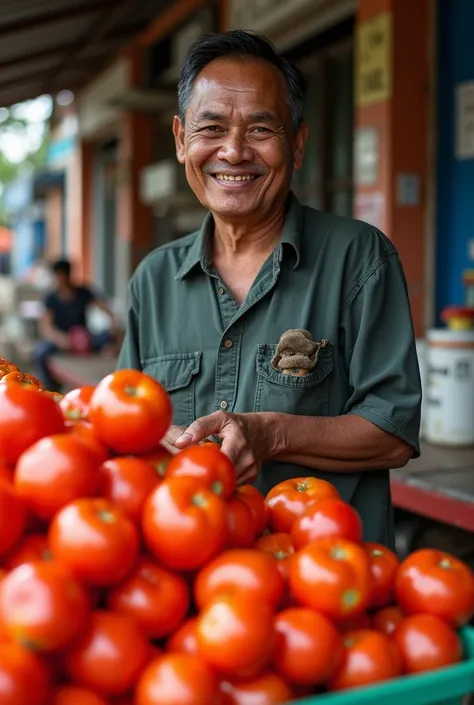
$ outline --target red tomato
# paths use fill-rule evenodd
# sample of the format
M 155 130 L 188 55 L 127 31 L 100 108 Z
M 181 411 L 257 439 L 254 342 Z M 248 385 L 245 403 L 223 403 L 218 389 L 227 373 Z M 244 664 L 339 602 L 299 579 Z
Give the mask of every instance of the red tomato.
M 265 672 L 255 677 L 241 681 L 226 681 L 221 684 L 221 689 L 225 695 L 224 705 L 278 705 L 288 702 L 294 698 L 295 694 L 280 675 L 270 672 Z
M 141 676 L 136 688 L 135 705 L 189 705 L 218 705 L 221 700 L 219 682 L 214 672 L 200 656 L 183 653 L 168 653 L 152 661 Z
M 3 638 L 0 642 L 0 705 L 48 705 L 47 694 L 49 687 L 49 673 L 46 663 L 32 652 L 15 643 Z
M 268 514 L 264 497 L 259 490 L 252 485 L 245 484 L 236 488 L 236 495 L 246 503 L 250 508 L 255 519 L 256 531 L 256 536 L 261 536 L 267 527 L 268 519 Z
M 51 559 L 47 538 L 45 535 L 34 533 L 24 536 L 21 540 L 7 555 L 4 560 L 4 564 L 7 569 L 11 570 L 23 564 L 38 561 L 46 561 Z
M 101 610 L 92 613 L 85 629 L 65 655 L 65 666 L 67 675 L 74 682 L 105 696 L 122 695 L 131 690 L 148 661 L 150 652 L 150 647 L 135 620 L 127 615 Z
M 183 652 L 195 655 L 199 653 L 196 632 L 197 618 L 191 617 L 184 622 L 170 637 L 167 643 L 166 648 L 168 652 Z
M 4 363 L 0 365 L 0 380 L 5 376 L 13 372 L 21 372 L 17 366 L 12 363 L 5 361 Z
M 123 510 L 128 517 L 136 523 L 140 523 L 146 499 L 160 481 L 152 465 L 144 460 L 134 457 L 125 456 L 109 459 L 101 465 L 100 470 L 102 476 L 101 481 L 102 490 L 101 494 Z
M 95 386 L 91 385 L 89 386 L 84 386 L 73 390 L 64 395 L 59 404 L 65 419 L 74 420 L 88 420 L 90 401 L 95 388 Z
M 398 606 L 388 606 L 374 613 L 372 617 L 372 627 L 382 632 L 389 636 L 393 634 L 398 625 L 403 621 L 404 615 Z
M 132 567 L 138 554 L 139 536 L 136 527 L 121 510 L 104 498 L 80 499 L 70 503 L 57 513 L 50 525 L 48 534 L 49 544 L 53 557 L 65 566 L 79 580 L 93 586 L 109 586 L 122 581 Z
M 402 655 L 405 673 L 416 673 L 434 670 L 457 663 L 462 660 L 462 645 L 459 637 L 452 627 L 435 615 L 427 614 L 420 614 L 405 618 L 397 627 L 391 638 L 398 647 Z
M 166 472 L 166 477 L 193 477 L 202 481 L 213 491 L 227 499 L 233 494 L 236 486 L 236 473 L 233 465 L 227 456 L 222 453 L 219 446 L 215 443 L 208 442 L 200 445 L 193 445 L 179 452 L 170 459 Z
M 108 594 L 107 605 L 112 610 L 130 615 L 136 619 L 145 634 L 151 639 L 160 639 L 171 634 L 186 617 L 190 603 L 189 589 L 185 580 L 179 575 L 157 565 L 148 558 L 141 557 L 133 570 L 122 583 Z
M 460 626 L 467 623 L 474 614 L 474 575 L 468 565 L 450 554 L 434 549 L 421 549 L 413 553 L 402 562 L 397 573 L 395 583 L 395 593 L 398 604 L 405 614 L 430 613 L 438 616 L 453 626 Z
M 296 552 L 290 565 L 290 588 L 292 593 L 301 604 L 312 608 L 338 620 L 349 618 L 362 612 L 367 608 L 370 596 L 371 584 L 370 562 L 367 552 L 362 546 L 346 540 L 326 538 L 308 545 Z
M 369 554 L 372 578 L 372 592 L 369 606 L 373 609 L 384 607 L 394 602 L 394 588 L 395 578 L 399 565 L 399 561 L 396 555 L 388 548 L 378 543 L 366 543 L 365 546 Z
M 168 464 L 172 456 L 170 452 L 163 446 L 159 444 L 158 446 L 148 453 L 138 456 L 142 459 L 152 464 L 156 472 L 160 478 L 165 477 Z
M 266 602 L 275 609 L 282 599 L 284 588 L 284 582 L 279 572 L 275 561 L 269 554 L 262 551 L 247 549 L 232 549 L 221 554 L 201 569 L 195 581 L 195 601 L 198 608 L 202 608 L 215 598 L 224 595 L 239 595 L 246 599 Z
M 339 690 L 362 686 L 394 678 L 402 674 L 402 660 L 399 650 L 389 637 L 382 633 L 375 630 L 361 630 L 346 634 L 344 638 L 344 649 L 342 661 L 335 674 L 329 681 L 328 686 L 329 690 Z
M 59 403 L 62 399 L 64 395 L 58 392 L 54 391 L 47 390 L 41 389 L 41 393 L 50 397 L 53 401 L 59 405 Z
M 53 693 L 50 705 L 108 705 L 108 701 L 96 694 L 92 691 L 87 689 L 71 685 L 57 687 Z
M 62 433 L 64 429 L 64 423 L 61 411 L 53 400 L 37 390 L 19 385 L 0 385 L 0 459 L 8 464 L 13 466 L 23 452 L 39 439 L 49 435 Z
M 275 637 L 273 622 L 273 610 L 268 602 L 260 601 L 255 599 L 251 600 L 241 595 L 230 595 L 226 594 L 212 601 L 201 611 L 197 619 L 196 630 L 199 652 L 210 665 L 219 671 L 232 677 L 249 678 L 261 672 L 270 662 L 274 653 Z
M 80 497 L 94 495 L 99 486 L 100 476 L 99 472 L 100 458 L 86 445 L 69 434 L 65 433 L 45 438 L 38 441 L 21 455 L 17 463 L 14 476 L 14 484 L 20 496 L 34 515 L 46 521 L 50 520 L 57 512 L 69 502 Z
M 250 548 L 254 544 L 256 533 L 256 522 L 250 506 L 242 499 L 237 494 L 226 501 L 227 528 L 227 548 Z
M 174 477 L 165 480 L 151 493 L 145 504 L 142 523 L 142 528 L 149 550 L 166 565 L 177 570 L 195 570 L 208 561 L 222 549 L 227 539 L 227 522 L 225 501 L 213 492 L 201 481 L 194 478 Z
M 0 585 L 0 623 L 3 630 L 13 639 L 37 651 L 52 651 L 64 647 L 78 634 L 89 612 L 89 601 L 86 591 L 62 566 L 53 562 L 38 562 L 22 564 L 9 573 Z
M 278 532 L 291 533 L 293 522 L 299 517 L 313 504 L 318 501 L 329 497 L 334 498 L 339 498 L 339 494 L 334 486 L 328 482 L 312 477 L 301 477 L 284 481 L 271 488 L 265 499 L 269 514 L 269 525 L 272 532 Z
M 343 651 L 342 639 L 336 628 L 327 617 L 311 609 L 294 607 L 284 610 L 277 615 L 275 619 L 276 640 L 275 665 L 278 672 L 290 683 L 298 685 L 314 685 L 323 684 L 332 676 L 342 659 Z
M 13 479 L 13 469 L 8 465 L 4 462 L 0 460 L 0 479 L 8 481 L 10 483 L 12 483 Z
M 90 402 L 89 417 L 100 440 L 118 454 L 135 454 L 146 453 L 154 449 L 164 436 L 171 423 L 172 415 L 171 401 L 165 390 L 155 379 L 137 370 L 119 370 L 107 376 L 97 385 Z
M 17 384 L 24 387 L 30 387 L 39 390 L 41 386 L 40 382 L 32 375 L 20 372 L 21 371 L 11 371 L 0 378 L 0 384 Z
M 0 557 L 3 557 L 14 545 L 20 538 L 25 528 L 27 516 L 26 509 L 24 503 L 11 483 L 3 479 L 0 479 Z
M 67 421 L 65 431 L 85 443 L 92 448 L 100 458 L 101 462 L 105 462 L 110 456 L 110 452 L 102 442 L 98 438 L 91 423 L 79 420 L 77 421 Z
M 347 503 L 337 498 L 329 497 L 311 505 L 303 514 L 294 521 L 291 532 L 292 542 L 296 550 L 322 538 L 330 537 L 347 539 L 360 544 L 362 540 L 362 522 L 357 512 Z
M 282 533 L 277 533 L 273 534 L 268 534 L 259 538 L 255 544 L 255 548 L 271 554 L 277 562 L 277 567 L 285 582 L 289 580 L 290 564 L 291 558 L 294 554 L 294 550 L 290 534 Z

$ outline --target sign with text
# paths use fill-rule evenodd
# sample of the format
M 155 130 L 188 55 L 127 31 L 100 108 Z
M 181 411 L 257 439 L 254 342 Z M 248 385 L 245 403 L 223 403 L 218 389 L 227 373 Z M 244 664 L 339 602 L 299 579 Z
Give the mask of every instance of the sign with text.
M 390 99 L 392 90 L 392 17 L 390 13 L 383 13 L 372 19 L 359 24 L 356 36 L 356 103 L 360 106 L 381 102 Z

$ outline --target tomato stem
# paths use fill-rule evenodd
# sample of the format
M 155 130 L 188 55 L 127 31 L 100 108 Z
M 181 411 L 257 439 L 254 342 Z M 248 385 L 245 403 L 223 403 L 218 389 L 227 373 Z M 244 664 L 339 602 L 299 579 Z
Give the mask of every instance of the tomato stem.
M 206 505 L 206 497 L 201 493 L 196 493 L 196 494 L 192 496 L 191 501 L 193 505 L 200 507 L 205 507 Z
M 449 558 L 446 557 L 442 558 L 438 565 L 443 569 L 447 570 L 451 569 L 452 565 L 452 564 Z
M 128 396 L 129 396 L 133 397 L 138 396 L 138 388 L 136 387 L 128 385 L 124 387 L 124 393 Z
M 100 510 L 98 513 L 99 519 L 105 523 L 110 524 L 111 524 L 115 523 L 116 519 L 115 515 L 111 512 L 107 510 Z
M 216 481 L 211 484 L 211 489 L 215 494 L 220 495 L 222 494 L 223 490 L 223 486 L 222 482 L 218 481 Z

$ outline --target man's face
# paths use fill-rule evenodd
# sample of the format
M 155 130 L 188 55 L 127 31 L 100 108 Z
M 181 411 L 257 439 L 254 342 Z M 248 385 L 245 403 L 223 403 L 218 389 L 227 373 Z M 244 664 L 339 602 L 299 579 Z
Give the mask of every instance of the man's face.
M 306 131 L 304 126 L 296 136 L 293 131 L 285 79 L 274 66 L 262 60 L 227 57 L 212 61 L 197 77 L 184 124 L 176 116 L 173 126 L 178 160 L 185 165 L 188 182 L 201 203 L 212 212 L 222 217 L 248 218 L 257 213 L 270 213 L 275 204 L 284 200 L 290 187 L 293 169 L 299 169 L 302 163 Z

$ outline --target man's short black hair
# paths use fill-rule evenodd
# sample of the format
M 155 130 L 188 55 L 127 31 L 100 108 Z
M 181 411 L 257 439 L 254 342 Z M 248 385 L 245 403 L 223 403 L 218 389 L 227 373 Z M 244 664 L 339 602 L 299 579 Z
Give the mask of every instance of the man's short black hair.
M 294 131 L 298 131 L 303 121 L 306 90 L 306 82 L 299 69 L 286 59 L 278 55 L 272 43 L 263 35 L 253 32 L 237 29 L 215 34 L 206 34 L 194 42 L 188 49 L 182 65 L 178 86 L 178 109 L 180 119 L 184 122 L 185 114 L 191 100 L 195 80 L 201 71 L 213 60 L 222 57 L 233 56 L 242 58 L 249 57 L 265 60 L 277 68 L 285 78 Z
M 56 274 L 64 274 L 70 276 L 72 267 L 70 261 L 66 259 L 59 259 L 53 262 L 51 266 L 51 270 Z

